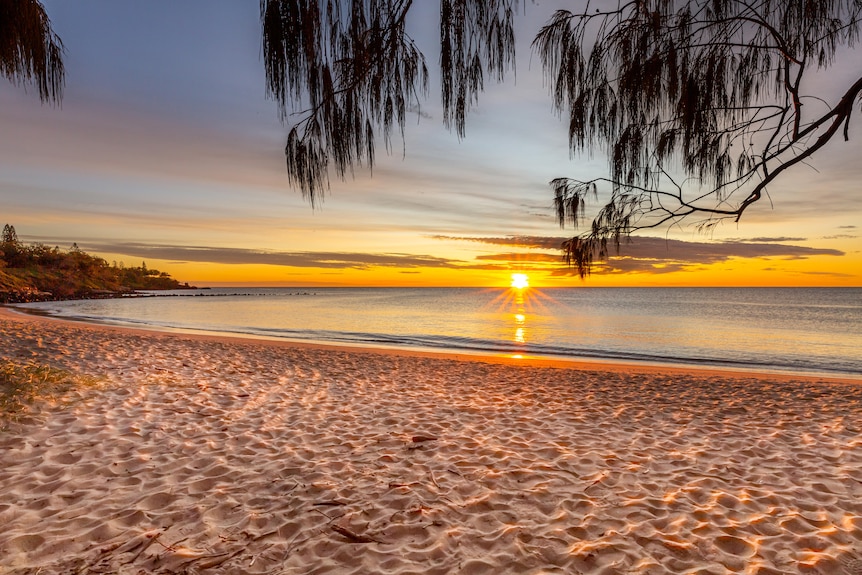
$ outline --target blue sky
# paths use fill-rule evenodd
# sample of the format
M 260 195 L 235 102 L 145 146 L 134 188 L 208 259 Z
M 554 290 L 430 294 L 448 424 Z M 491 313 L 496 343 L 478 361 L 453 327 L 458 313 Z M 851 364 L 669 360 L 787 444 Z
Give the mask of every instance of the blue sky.
M 433 73 L 429 98 L 407 130 L 404 156 L 398 140 L 391 157 L 379 152 L 373 176 L 361 170 L 348 182 L 335 181 L 322 206 L 315 210 L 287 185 L 283 153 L 287 128 L 280 123 L 275 103 L 266 99 L 257 2 L 206 0 L 45 0 L 44 4 L 66 47 L 67 84 L 62 108 L 42 105 L 34 92 L 0 82 L 0 192 L 3 222 L 15 225 L 21 239 L 68 247 L 73 242 L 108 259 L 167 270 L 179 279 L 202 285 L 505 285 L 511 272 L 528 272 L 535 285 L 584 285 L 559 261 L 558 240 L 573 232 L 556 225 L 548 181 L 556 176 L 597 176 L 606 172 L 603 156 L 570 158 L 564 126 L 555 115 L 528 42 L 552 9 L 544 4 L 529 5 L 519 24 L 518 76 L 500 85 L 489 83 L 461 141 L 442 127 L 435 71 L 434 11 L 415 15 L 413 25 Z M 862 197 L 859 193 L 862 156 L 857 138 L 832 144 L 814 163 L 772 189 L 772 200 L 749 211 L 739 226 L 724 225 L 708 238 L 687 227 L 650 234 L 588 280 L 590 285 L 862 285 Z M 837 88 L 858 73 L 850 64 L 828 78 Z

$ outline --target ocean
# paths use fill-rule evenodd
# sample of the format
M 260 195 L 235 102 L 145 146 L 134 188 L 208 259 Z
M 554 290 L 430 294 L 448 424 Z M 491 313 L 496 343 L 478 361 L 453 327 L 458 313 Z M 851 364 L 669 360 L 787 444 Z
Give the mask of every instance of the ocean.
M 23 309 L 71 319 L 171 330 L 196 331 L 336 344 L 517 356 L 631 362 L 862 377 L 862 288 L 573 288 L 480 289 L 474 288 L 236 288 L 152 292 L 146 297 L 34 303 L 17 306 Z

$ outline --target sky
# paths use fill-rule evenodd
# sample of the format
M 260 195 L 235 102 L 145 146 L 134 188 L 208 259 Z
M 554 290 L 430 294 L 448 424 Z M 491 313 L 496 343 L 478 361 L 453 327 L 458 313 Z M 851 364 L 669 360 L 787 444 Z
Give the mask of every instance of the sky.
M 724 223 L 707 236 L 690 226 L 642 233 L 584 281 L 562 261 L 559 244 L 577 231 L 558 227 L 548 182 L 557 176 L 596 177 L 608 172 L 603 155 L 570 156 L 565 126 L 555 114 L 529 41 L 553 10 L 547 1 L 529 5 L 518 21 L 517 72 L 501 85 L 488 81 L 462 141 L 443 127 L 433 34 L 437 25 L 433 11 L 414 16 L 414 29 L 432 72 L 430 95 L 389 156 L 379 147 L 373 174 L 360 169 L 344 182 L 335 178 L 323 202 L 313 208 L 287 181 L 283 151 L 288 128 L 280 121 L 276 103 L 266 98 L 258 2 L 225 0 L 42 0 L 65 47 L 66 85 L 61 107 L 40 103 L 37 92 L 0 80 L 0 224 L 12 223 L 22 241 L 69 248 L 72 243 L 111 262 L 149 266 L 198 286 L 507 286 L 513 273 L 526 273 L 532 286 L 862 286 L 862 127 L 858 113 L 851 126 L 849 143 L 836 140 L 810 162 L 770 188 L 770 198 L 751 207 L 739 224 Z M 817 81 L 840 88 L 859 75 L 850 63 Z

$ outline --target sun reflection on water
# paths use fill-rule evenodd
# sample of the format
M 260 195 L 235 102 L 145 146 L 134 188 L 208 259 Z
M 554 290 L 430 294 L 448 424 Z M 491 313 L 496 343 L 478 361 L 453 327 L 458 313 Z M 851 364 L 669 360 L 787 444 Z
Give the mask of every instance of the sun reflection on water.
M 525 358 L 525 346 L 530 342 L 530 320 L 538 314 L 545 313 L 547 309 L 542 300 L 548 300 L 552 299 L 537 288 L 530 286 L 528 275 L 521 273 L 512 273 L 510 287 L 493 300 L 492 305 L 496 307 L 498 312 L 512 318 L 511 331 L 509 336 L 505 336 L 516 348 L 510 357 L 515 358 Z

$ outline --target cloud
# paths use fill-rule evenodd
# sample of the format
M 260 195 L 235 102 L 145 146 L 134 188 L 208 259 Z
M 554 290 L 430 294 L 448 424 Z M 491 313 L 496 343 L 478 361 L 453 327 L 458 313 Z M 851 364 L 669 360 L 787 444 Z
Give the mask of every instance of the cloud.
M 116 253 L 137 257 L 183 262 L 201 262 L 225 264 L 255 264 L 307 268 L 364 269 L 372 267 L 394 267 L 409 268 L 426 267 L 447 268 L 456 267 L 463 262 L 429 255 L 392 253 L 332 252 L 293 252 L 256 250 L 237 248 L 220 248 L 197 246 L 156 245 L 130 242 L 120 243 L 100 243 L 78 242 L 82 249 L 89 251 Z
M 799 272 L 806 275 L 827 276 L 832 277 L 847 278 L 856 277 L 852 274 L 830 271 L 803 271 Z
M 432 235 L 431 238 L 440 240 L 451 241 L 463 241 L 505 246 L 514 247 L 544 249 L 560 249 L 562 242 L 570 238 L 565 237 L 523 236 L 487 237 L 452 236 L 440 235 Z
M 801 237 L 756 237 L 754 238 L 730 238 L 723 241 L 728 242 L 760 243 L 798 242 L 807 241 L 807 238 Z
M 659 238 L 637 237 L 630 243 L 621 245 L 619 255 L 611 256 L 607 262 L 600 262 L 593 273 L 620 274 L 643 272 L 654 274 L 664 274 L 680 271 L 696 271 L 708 265 L 724 262 L 732 258 L 754 259 L 759 258 L 780 258 L 784 260 L 800 260 L 815 256 L 842 256 L 846 253 L 839 250 L 808 247 L 774 243 L 727 241 L 713 243 L 699 242 L 689 242 Z
M 846 253 L 835 249 L 818 248 L 758 241 L 753 242 L 737 240 L 730 240 L 718 242 L 693 242 L 653 237 L 633 237 L 630 242 L 621 244 L 619 255 L 635 258 L 655 259 L 682 262 L 708 264 L 726 260 L 732 257 L 745 258 L 785 257 L 803 258 L 818 255 L 842 256 Z
M 529 262 L 544 262 L 561 263 L 562 257 L 561 253 L 554 254 L 540 253 L 499 253 L 501 254 L 483 255 L 476 256 L 476 260 L 506 261 Z
M 616 275 L 636 273 L 646 273 L 658 275 L 684 271 L 694 271 L 693 264 L 689 262 L 663 262 L 643 260 L 628 258 L 613 258 L 605 262 L 596 262 L 591 272 L 592 275 Z M 556 269 L 550 273 L 553 277 L 578 275 L 577 269 L 565 267 Z
M 563 264 L 559 246 L 563 238 L 538 236 L 482 237 L 432 236 L 440 240 L 477 242 L 491 245 L 539 250 L 519 252 L 505 251 L 478 255 L 470 261 L 422 254 L 319 251 L 282 251 L 122 242 L 113 243 L 95 239 L 77 242 L 85 251 L 126 255 L 133 258 L 164 260 L 176 262 L 201 262 L 232 265 L 249 264 L 339 270 L 381 267 L 414 270 L 421 268 L 498 271 L 511 269 L 512 264 L 529 266 L 531 270 L 550 272 L 554 275 L 571 275 L 577 272 Z M 619 254 L 613 253 L 607 261 L 596 262 L 593 274 L 621 274 L 636 273 L 665 274 L 680 271 L 693 271 L 734 258 L 775 258 L 783 260 L 805 259 L 814 256 L 843 256 L 843 251 L 779 243 L 731 241 L 713 242 L 691 242 L 653 237 L 636 237 L 620 246 Z
M 621 243 L 619 256 L 678 261 L 695 261 L 699 263 L 711 263 L 734 257 L 770 257 L 783 256 L 806 257 L 814 255 L 829 255 L 840 256 L 845 254 L 840 250 L 788 245 L 777 242 L 804 241 L 806 238 L 755 238 L 751 240 L 732 239 L 719 242 L 693 242 L 655 237 L 635 236 Z M 560 249 L 561 243 L 570 238 L 562 237 L 524 236 L 490 237 L 467 237 L 435 235 L 434 239 L 454 241 L 466 241 L 505 246 L 536 249 Z M 523 253 L 514 255 L 523 258 Z
M 693 242 L 655 237 L 634 237 L 622 243 L 618 253 L 611 246 L 611 255 L 607 261 L 596 261 L 592 274 L 621 274 L 643 272 L 654 274 L 665 274 L 681 271 L 693 271 L 734 258 L 780 258 L 784 260 L 805 259 L 814 256 L 842 256 L 846 254 L 840 250 L 793 245 L 779 242 L 800 241 L 804 239 L 783 237 L 770 238 L 762 237 L 750 241 L 732 240 L 717 242 Z M 439 240 L 476 242 L 492 245 L 533 249 L 558 249 L 564 238 L 532 236 L 486 237 L 440 236 L 432 236 Z M 504 261 L 541 263 L 560 262 L 560 251 L 554 254 L 544 253 L 500 253 L 476 256 L 476 260 L 487 261 Z M 561 267 L 550 272 L 555 276 L 576 275 L 576 269 Z

